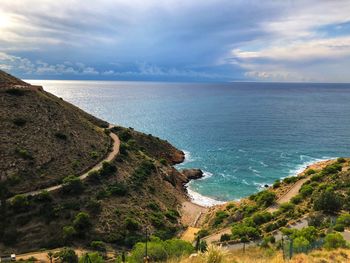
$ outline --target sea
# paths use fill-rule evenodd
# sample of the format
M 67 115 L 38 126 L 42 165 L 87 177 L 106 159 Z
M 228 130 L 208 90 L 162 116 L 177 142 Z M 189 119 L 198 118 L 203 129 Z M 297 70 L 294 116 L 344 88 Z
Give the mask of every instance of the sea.
M 177 168 L 201 168 L 205 175 L 202 179 L 189 182 L 187 191 L 195 203 L 208 206 L 231 200 L 238 200 L 263 189 L 265 185 L 271 185 L 275 180 L 295 175 L 313 162 L 343 156 L 350 156 L 350 84 L 273 83 L 170 83 L 148 82 L 27 80 L 33 84 L 40 84 L 48 91 L 78 106 L 88 112 L 111 123 L 135 129 L 167 140 L 186 153 L 186 160 Z

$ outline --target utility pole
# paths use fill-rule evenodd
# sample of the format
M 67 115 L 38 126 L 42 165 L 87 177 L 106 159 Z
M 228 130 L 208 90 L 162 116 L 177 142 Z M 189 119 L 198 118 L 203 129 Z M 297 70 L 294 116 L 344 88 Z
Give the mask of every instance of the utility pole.
M 145 244 L 145 252 L 144 263 L 148 263 L 149 262 L 148 251 L 148 228 L 146 227 L 145 235 L 146 239 Z

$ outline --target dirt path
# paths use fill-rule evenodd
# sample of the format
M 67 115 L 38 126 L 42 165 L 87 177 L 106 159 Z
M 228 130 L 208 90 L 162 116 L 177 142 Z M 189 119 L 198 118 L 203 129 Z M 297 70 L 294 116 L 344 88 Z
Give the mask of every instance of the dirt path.
M 80 179 L 83 180 L 87 178 L 90 172 L 99 170 L 102 166 L 105 161 L 109 162 L 111 161 L 118 155 L 120 146 L 120 141 L 117 135 L 111 132 L 110 136 L 113 141 L 113 146 L 112 150 L 105 159 L 104 159 L 98 163 L 88 171 L 79 176 Z M 59 185 L 53 186 L 46 188 L 29 192 L 21 194 L 22 195 L 27 196 L 31 196 L 40 194 L 43 191 L 47 191 L 49 192 L 54 191 L 60 189 L 64 185 L 60 184 Z M 114 126 L 110 124 L 109 128 L 115 127 Z M 14 197 L 12 197 L 8 199 L 10 200 Z
M 198 227 L 198 223 L 201 218 L 201 216 L 207 212 L 208 208 L 195 204 L 189 201 L 186 201 L 182 203 L 181 212 L 181 221 L 183 225 L 188 226 L 186 230 L 182 233 L 181 238 L 182 239 L 189 242 L 194 242 L 196 233 L 201 229 L 199 228 Z
M 49 252 L 55 253 L 60 251 L 63 248 L 59 248 L 57 249 L 49 250 L 37 252 L 31 252 L 23 254 L 16 255 L 16 261 L 27 260 L 32 257 L 33 257 L 39 261 L 40 262 L 50 262 L 48 256 L 47 256 Z M 82 249 L 74 249 L 77 255 L 80 257 L 84 254 L 88 252 L 90 252 L 89 251 Z

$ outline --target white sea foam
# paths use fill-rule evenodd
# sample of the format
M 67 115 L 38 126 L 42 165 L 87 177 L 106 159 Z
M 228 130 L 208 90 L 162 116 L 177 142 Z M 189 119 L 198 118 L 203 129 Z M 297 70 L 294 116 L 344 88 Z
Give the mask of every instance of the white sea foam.
M 190 152 L 186 150 L 181 150 L 184 152 L 185 158 L 183 162 L 177 165 L 177 166 L 181 166 L 180 167 L 186 164 L 193 162 L 195 160 L 192 156 Z
M 191 199 L 192 202 L 199 205 L 203 206 L 208 207 L 220 204 L 224 204 L 226 202 L 216 200 L 212 198 L 205 196 L 202 195 L 190 189 L 189 185 L 186 185 L 188 194 Z
M 249 185 L 250 185 L 244 178 L 241 182 L 244 184 Z
M 199 193 L 194 191 L 190 188 L 191 182 L 190 180 L 190 182 L 185 185 L 185 186 L 187 189 L 188 195 L 191 199 L 192 202 L 199 205 L 208 207 L 216 205 L 225 203 L 226 202 L 216 200 L 210 197 L 202 195 Z M 203 171 L 203 177 L 196 180 L 205 180 L 213 176 L 213 174 L 207 171 Z
M 333 159 L 337 157 L 333 157 L 325 156 L 321 158 L 315 158 L 304 155 L 302 155 L 300 156 L 300 160 L 306 159 L 305 158 L 306 156 L 309 160 L 301 164 L 296 166 L 295 168 L 290 170 L 289 173 L 289 175 L 285 177 L 296 176 L 304 171 L 308 166 L 313 164 L 317 162 L 324 161 L 331 159 Z
M 257 186 L 257 190 L 260 191 L 266 189 L 265 185 L 269 185 L 270 187 L 270 184 L 264 183 L 253 182 L 254 185 Z
M 259 162 L 262 166 L 267 167 L 269 166 L 262 161 Z

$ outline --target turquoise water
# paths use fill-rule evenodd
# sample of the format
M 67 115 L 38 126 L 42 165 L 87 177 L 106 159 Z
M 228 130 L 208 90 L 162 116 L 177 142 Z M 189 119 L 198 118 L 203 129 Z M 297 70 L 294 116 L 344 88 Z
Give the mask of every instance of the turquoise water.
M 273 83 L 187 84 L 128 82 L 63 81 L 29 81 L 33 83 L 41 83 L 46 90 L 58 96 L 107 121 L 156 135 L 169 141 L 187 154 L 187 161 L 179 167 L 198 167 L 206 172 L 206 178 L 189 183 L 190 193 L 197 203 L 209 204 L 243 197 L 255 192 L 266 184 L 272 184 L 274 180 L 294 174 L 308 164 L 318 160 L 342 156 L 350 156 L 350 84 L 281 84 Z

